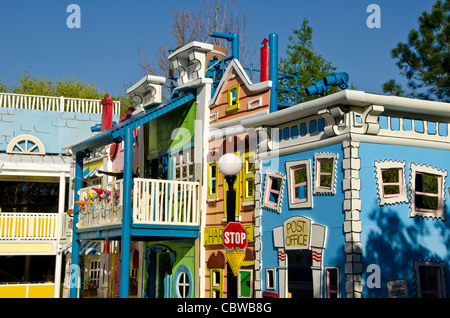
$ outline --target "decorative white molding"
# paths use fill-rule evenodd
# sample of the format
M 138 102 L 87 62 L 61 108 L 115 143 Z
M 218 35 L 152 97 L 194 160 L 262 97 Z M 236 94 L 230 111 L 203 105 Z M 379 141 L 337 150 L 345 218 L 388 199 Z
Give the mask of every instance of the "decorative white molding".
M 139 103 L 141 107 L 156 105 L 162 103 L 162 85 L 165 83 L 166 79 L 165 77 L 156 76 L 152 75 L 147 75 L 140 80 L 126 91 L 131 97 L 136 97 L 139 99 Z
M 410 163 L 410 217 L 416 217 L 416 216 L 425 218 L 440 219 L 445 222 L 445 179 L 447 175 L 447 171 L 438 169 L 427 165 L 422 165 L 418 164 Z M 435 211 L 425 211 L 420 209 L 416 207 L 415 196 L 416 190 L 415 186 L 417 173 L 421 173 L 434 175 L 439 177 L 440 184 L 438 184 L 440 193 L 438 193 L 439 203 L 438 209 Z
M 405 174 L 405 161 L 399 161 L 386 160 L 382 161 L 374 161 L 375 172 L 375 176 L 377 185 L 379 202 L 380 206 L 387 204 L 393 204 L 405 202 L 408 202 L 407 193 L 406 181 Z M 388 169 L 400 169 L 401 180 L 399 180 L 400 190 L 399 195 L 390 197 L 384 195 L 384 185 L 382 175 L 382 170 L 386 170 Z
M 248 110 L 252 110 L 258 108 L 262 106 L 262 98 L 260 95 L 260 97 L 253 99 L 247 102 L 247 106 Z
M 311 176 L 311 164 L 309 159 L 307 160 L 289 161 L 285 163 L 287 176 L 288 190 L 288 196 L 289 208 L 295 209 L 306 208 L 313 208 L 313 199 L 312 192 L 313 182 Z M 292 168 L 297 166 L 301 166 L 304 165 L 306 169 L 306 185 L 307 189 L 306 194 L 306 200 L 303 202 L 294 202 L 294 194 L 293 181 L 294 175 L 292 175 Z
M 332 195 L 336 193 L 336 182 L 337 166 L 338 154 L 328 153 L 315 153 L 314 156 L 314 194 L 328 194 Z M 331 175 L 332 178 L 331 183 L 331 189 L 324 188 L 319 186 L 319 163 L 320 159 L 333 159 L 333 169 Z
M 272 210 L 278 213 L 281 213 L 281 209 L 282 201 L 283 196 L 284 184 L 286 180 L 286 175 L 274 170 L 267 169 L 266 174 L 264 186 L 264 192 L 262 200 L 262 207 L 267 209 Z M 270 180 L 273 178 L 281 179 L 281 185 L 279 190 L 279 194 L 277 202 L 275 205 L 266 202 L 269 194 L 269 188 Z
M 444 268 L 445 262 L 439 262 L 431 260 L 424 260 L 420 261 L 415 259 L 413 262 L 413 269 L 414 283 L 416 291 L 416 295 L 418 298 L 422 298 L 421 289 L 421 283 L 419 267 L 423 266 L 438 267 L 440 270 L 440 276 L 438 277 L 440 280 L 440 287 L 441 295 L 438 295 L 442 298 L 447 298 L 447 286 L 445 276 L 445 272 Z

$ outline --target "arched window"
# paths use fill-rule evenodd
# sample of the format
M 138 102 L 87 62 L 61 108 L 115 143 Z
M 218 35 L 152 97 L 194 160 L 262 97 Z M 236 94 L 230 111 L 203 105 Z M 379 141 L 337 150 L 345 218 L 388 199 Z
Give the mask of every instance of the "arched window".
M 6 152 L 13 154 L 45 154 L 45 149 L 43 144 L 36 136 L 29 135 L 23 134 L 25 135 L 20 135 L 12 139 L 8 145 Z

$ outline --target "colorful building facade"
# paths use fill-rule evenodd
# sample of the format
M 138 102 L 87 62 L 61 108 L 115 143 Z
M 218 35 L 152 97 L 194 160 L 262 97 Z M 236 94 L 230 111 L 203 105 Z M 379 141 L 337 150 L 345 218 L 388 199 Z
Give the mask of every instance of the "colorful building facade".
M 255 186 L 261 200 L 261 221 L 262 269 L 262 296 L 331 298 L 338 297 L 356 298 L 363 297 L 447 297 L 448 255 L 448 226 L 445 220 L 447 190 L 445 184 L 448 169 L 445 158 L 448 147 L 448 104 L 346 90 L 341 92 L 297 105 L 290 108 L 242 122 L 244 127 L 265 127 L 268 138 L 260 145 L 271 144 L 262 148 L 256 164 L 261 175 L 260 183 Z
M 93 100 L 5 93 L 0 93 L 0 185 L 1 189 L 0 202 L 0 268 L 2 272 L 0 291 L 1 297 L 60 297 L 62 293 L 61 285 L 64 277 L 63 262 L 71 235 L 71 216 L 66 213 L 73 203 L 73 189 L 71 179 L 73 175 L 72 157 L 63 151 L 63 145 L 92 134 L 90 128 L 101 120 L 102 105 L 100 100 Z M 120 103 L 116 102 L 111 105 L 114 113 L 118 115 Z

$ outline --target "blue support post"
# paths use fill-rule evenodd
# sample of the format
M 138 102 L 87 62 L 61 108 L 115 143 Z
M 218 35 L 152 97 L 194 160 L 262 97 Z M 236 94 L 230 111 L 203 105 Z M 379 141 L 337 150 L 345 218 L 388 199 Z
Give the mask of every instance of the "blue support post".
M 269 79 L 272 83 L 270 98 L 270 108 L 269 106 L 270 113 L 278 111 L 278 34 L 272 32 L 269 36 Z
M 78 283 L 78 276 L 80 272 L 79 267 L 79 260 L 80 246 L 79 235 L 77 232 L 78 217 L 80 209 L 80 205 L 74 203 L 73 222 L 72 245 L 71 265 L 70 290 L 70 298 L 77 298 L 79 281 Z M 80 152 L 77 152 L 76 155 L 75 163 L 74 202 L 79 201 L 79 196 L 78 191 L 82 188 L 83 170 L 83 161 L 84 153 Z
M 121 260 L 120 281 L 120 298 L 128 298 L 129 294 L 130 249 L 131 221 L 131 207 L 132 185 L 132 167 L 133 135 L 133 130 L 128 126 L 125 130 L 124 143 L 125 141 L 124 158 L 123 192 L 123 205 L 122 228 Z

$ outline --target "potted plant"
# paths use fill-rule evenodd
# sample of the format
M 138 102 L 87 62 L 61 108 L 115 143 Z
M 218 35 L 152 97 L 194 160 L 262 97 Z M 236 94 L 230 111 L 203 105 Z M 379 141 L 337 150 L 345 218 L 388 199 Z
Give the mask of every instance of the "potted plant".
M 97 295 L 97 286 L 95 282 L 93 281 L 89 281 L 87 285 L 87 290 L 83 290 L 82 293 L 83 298 L 89 298 L 96 297 Z

